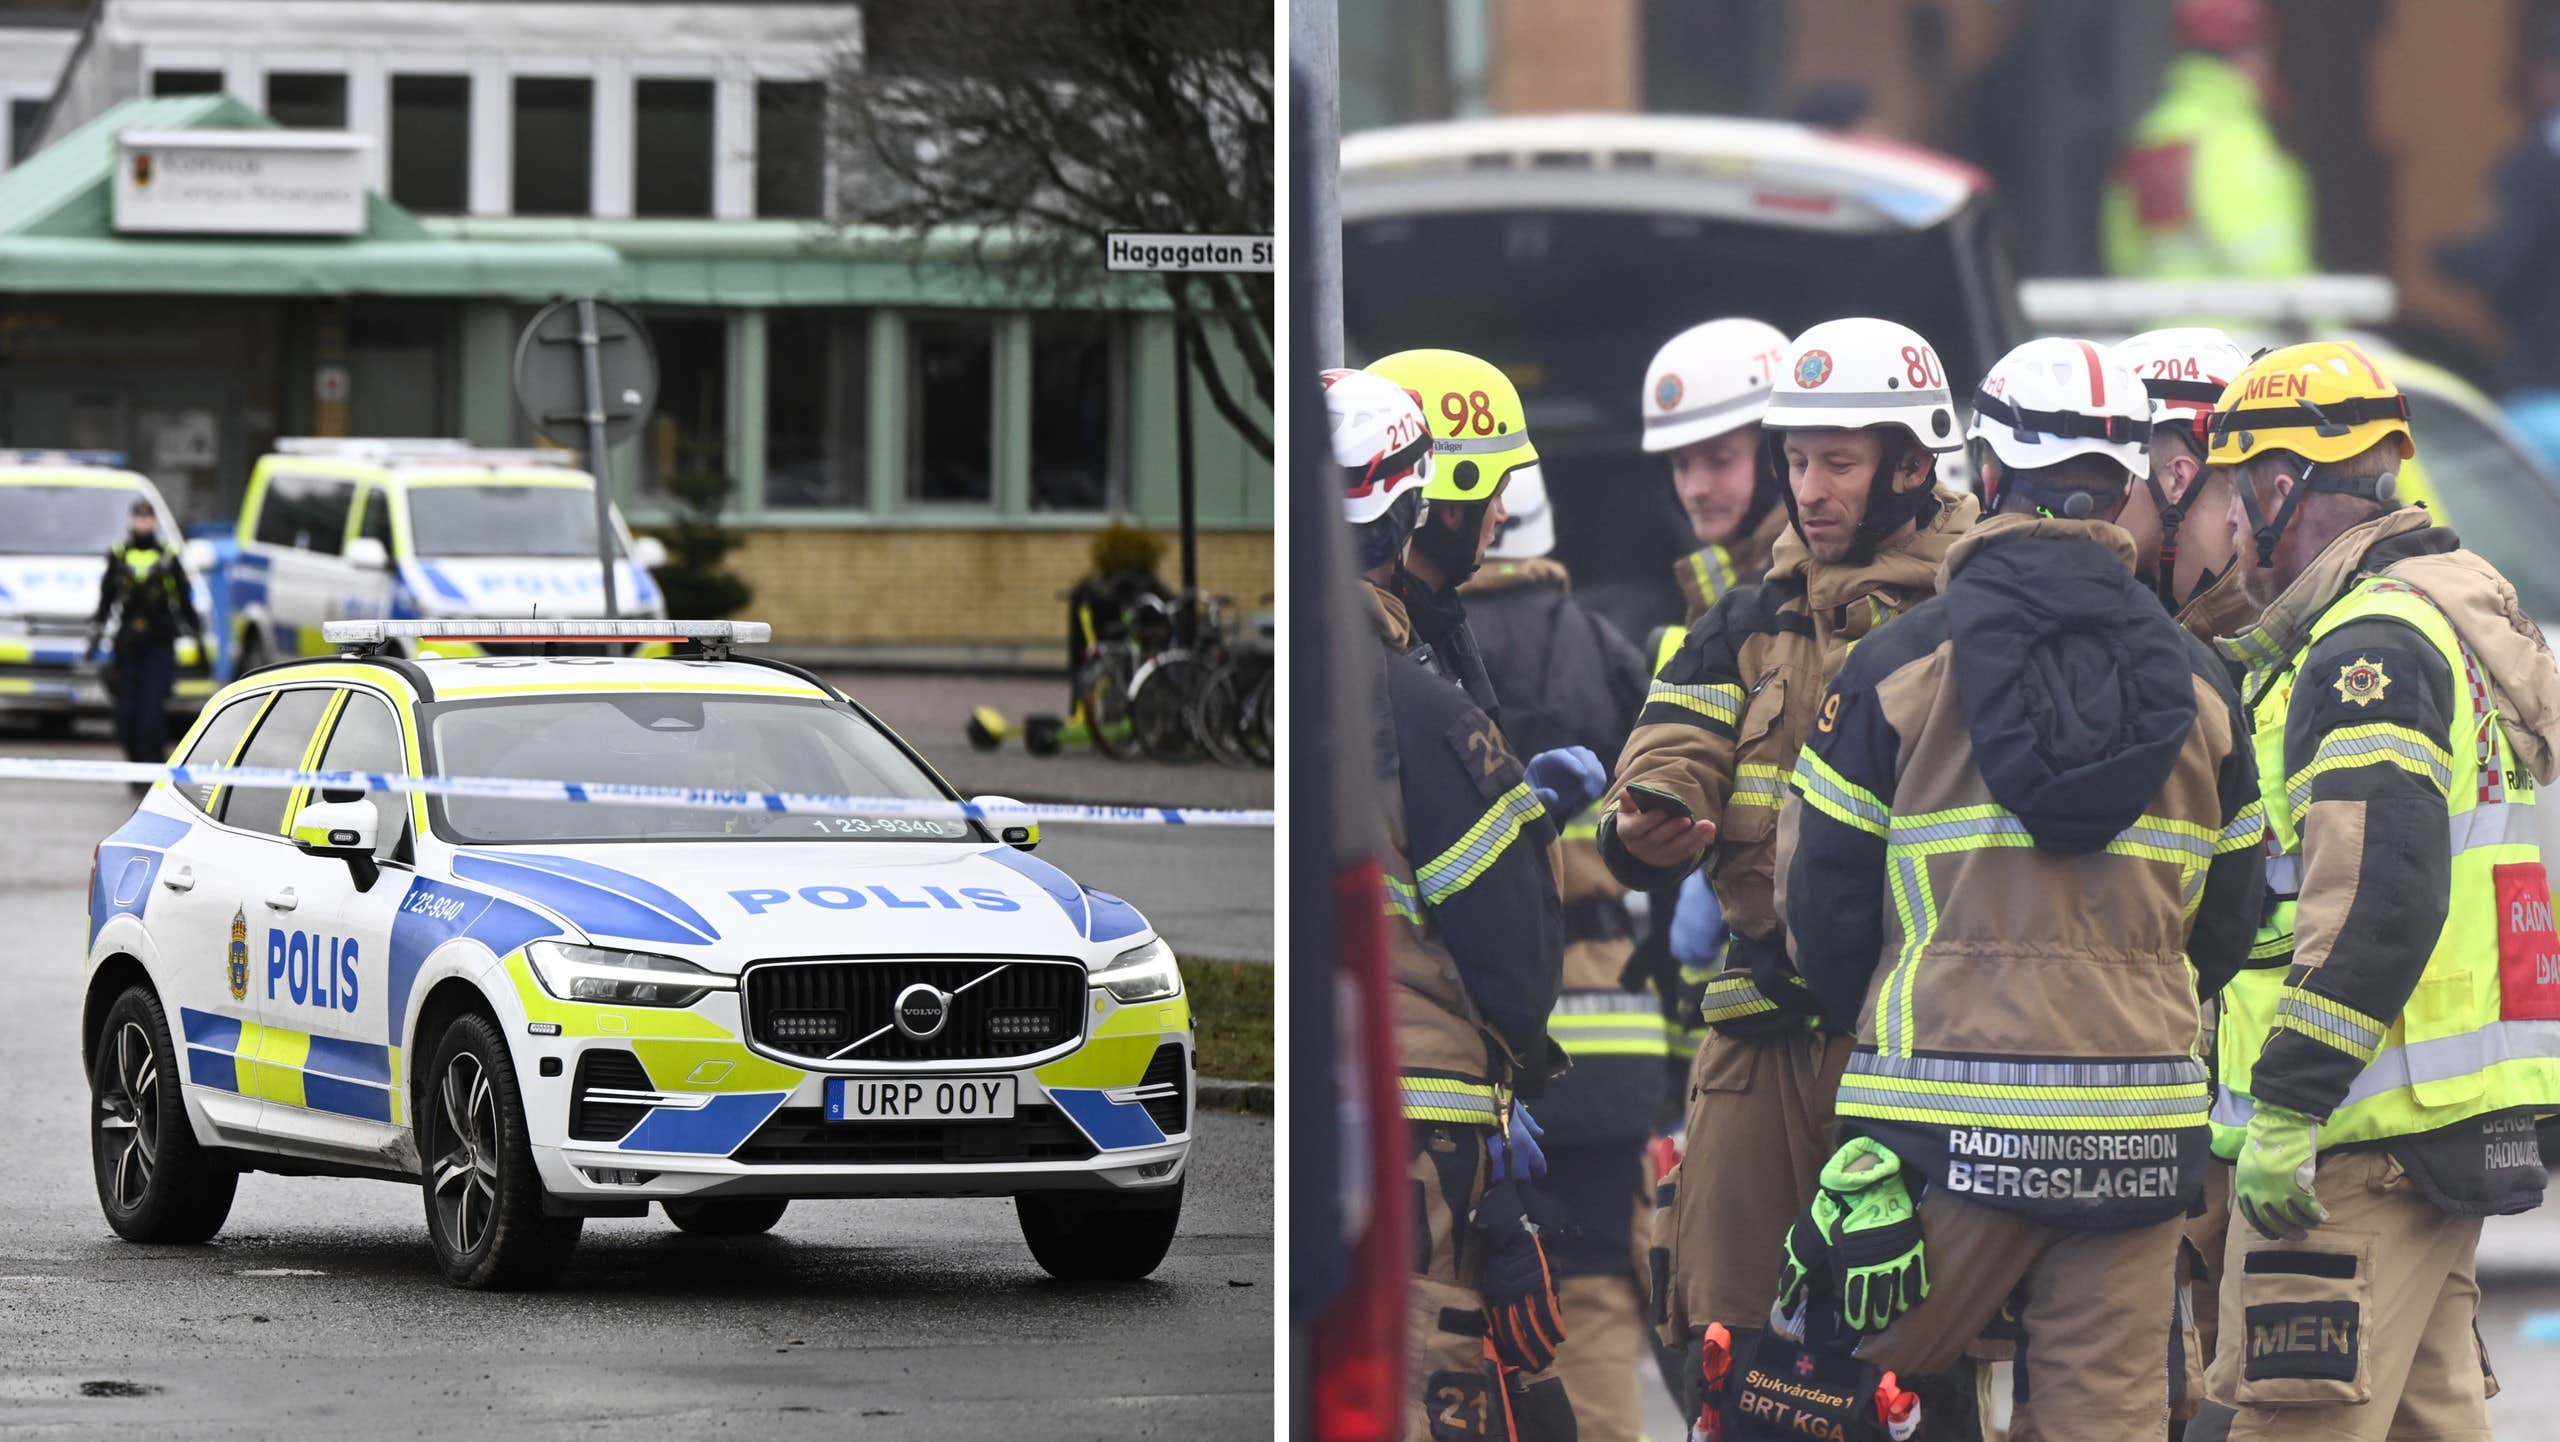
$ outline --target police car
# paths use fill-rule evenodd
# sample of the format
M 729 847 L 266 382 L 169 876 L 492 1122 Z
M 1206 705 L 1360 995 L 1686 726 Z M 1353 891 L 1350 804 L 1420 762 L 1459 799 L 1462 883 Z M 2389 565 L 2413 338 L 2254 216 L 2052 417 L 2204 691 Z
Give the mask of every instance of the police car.
M 330 653 L 319 628 L 331 621 L 368 618 L 587 617 L 603 615 L 603 580 L 597 544 L 593 478 L 557 450 L 478 448 L 457 440 L 285 438 L 252 469 L 223 588 L 239 673 L 279 658 Z M 665 549 L 653 538 L 635 541 L 614 509 L 616 610 L 624 616 L 664 617 L 663 599 L 648 572 L 665 564 Z
M 224 1225 L 240 1171 L 385 1178 L 420 1186 L 433 1254 L 453 1283 L 480 1288 L 539 1285 L 557 1276 L 587 1217 L 641 1216 L 652 1201 L 686 1231 L 739 1236 L 772 1228 L 793 1199 L 1010 1195 L 1039 1265 L 1065 1279 L 1145 1277 L 1166 1253 L 1182 1203 L 1192 1112 L 1191 1012 L 1174 955 L 1136 910 L 1031 856 L 1038 830 L 955 820 L 198 784 L 183 767 L 228 765 L 949 801 L 948 784 L 864 709 L 810 673 L 730 648 L 765 637 L 753 622 L 411 623 L 339 623 L 348 655 L 274 664 L 221 690 L 177 751 L 181 770 L 96 849 L 82 1028 L 98 1194 L 110 1227 L 134 1242 L 202 1242 Z M 436 653 L 452 643 L 626 644 L 647 636 L 687 644 L 684 657 Z
M 0 714 L 29 716 L 46 732 L 64 732 L 78 714 L 104 712 L 108 703 L 98 666 L 83 651 L 99 597 L 106 549 L 126 534 L 133 502 L 146 500 L 156 513 L 159 535 L 175 546 L 180 533 L 168 506 L 149 478 L 125 468 L 124 456 L 111 452 L 0 451 Z M 172 691 L 172 710 L 194 709 L 214 688 L 194 639 L 181 637 L 176 644 L 179 677 Z M 202 561 L 191 546 L 188 565 L 199 616 L 208 614 Z

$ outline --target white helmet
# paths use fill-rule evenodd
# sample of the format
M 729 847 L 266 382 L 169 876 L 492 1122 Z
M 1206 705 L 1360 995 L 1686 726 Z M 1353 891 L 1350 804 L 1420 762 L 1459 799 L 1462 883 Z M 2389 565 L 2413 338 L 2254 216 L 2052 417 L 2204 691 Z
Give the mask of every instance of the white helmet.
M 1978 387 L 1968 439 L 1983 439 L 2006 469 L 2044 468 L 2076 455 L 2099 455 L 2114 460 L 2135 476 L 2147 476 L 2151 402 L 2142 384 L 2127 365 L 2090 341 L 2066 338 L 2044 338 L 2020 344 L 1994 365 Z
M 1511 470 L 1500 497 L 1507 519 L 1486 551 L 1488 559 L 1521 560 L 1548 555 L 1555 545 L 1554 515 L 1543 484 L 1540 466 L 1534 463 Z
M 1409 391 L 1385 378 L 1362 370 L 1335 368 L 1322 371 L 1333 457 L 1343 474 L 1342 509 L 1346 521 L 1361 525 L 1384 516 L 1397 496 L 1424 488 L 1431 474 L 1432 437 L 1419 403 Z
M 1908 327 L 1883 319 L 1859 317 L 1834 320 L 1813 326 L 1789 344 L 1785 369 L 1777 377 L 1761 424 L 1769 428 L 1860 428 L 1877 425 L 1900 425 L 1930 452 L 1946 452 L 1963 448 L 1943 366 L 1930 343 Z
M 1670 451 L 1718 436 L 1760 420 L 1767 407 L 1774 376 L 1787 354 L 1787 336 L 1773 326 L 1754 319 L 1737 317 L 1706 322 L 1681 332 L 1659 348 L 1648 368 L 1641 399 L 1642 449 L 1647 453 Z
M 2206 326 L 2160 328 L 2130 337 L 2113 347 L 2113 354 L 2140 379 L 2150 399 L 2150 415 L 2155 432 L 2176 425 L 2193 434 L 2199 455 L 2206 451 L 2208 420 L 2225 387 L 2250 363 L 2247 353 L 2222 330 Z

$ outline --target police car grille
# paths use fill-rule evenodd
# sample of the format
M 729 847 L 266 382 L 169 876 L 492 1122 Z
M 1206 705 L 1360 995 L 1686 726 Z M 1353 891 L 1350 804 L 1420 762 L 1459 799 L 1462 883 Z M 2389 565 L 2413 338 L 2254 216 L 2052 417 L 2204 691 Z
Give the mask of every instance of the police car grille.
M 828 1123 L 821 1107 L 783 1107 L 731 1155 L 734 1162 L 751 1165 L 870 1164 L 968 1164 L 1083 1160 L 1096 1155 L 1096 1148 L 1056 1107 L 1026 1102 L 1011 1120 Z
M 1157 1126 L 1169 1136 L 1183 1132 L 1187 1125 L 1187 1087 L 1182 1048 L 1179 1044 L 1169 1042 L 1159 1045 L 1141 1081 L 1142 1089 L 1168 1085 L 1175 1089 L 1172 1095 L 1152 1097 L 1141 1104 Z
M 1054 959 L 926 959 L 768 964 L 749 968 L 744 975 L 746 1016 L 752 1039 L 768 1050 L 814 1060 L 826 1060 L 856 1040 L 883 1032 L 837 1060 L 849 1067 L 878 1062 L 992 1061 L 1039 1054 L 1081 1038 L 1088 975 L 1079 963 Z M 947 1022 L 937 1035 L 919 1041 L 893 1026 L 896 997 L 920 981 L 952 995 Z M 841 1028 L 824 1042 L 792 1029 L 818 1018 L 842 1017 Z M 1022 1026 L 1025 1018 L 1046 1018 L 1046 1032 L 1002 1032 L 998 1018 L 1008 1027 Z
M 649 1092 L 654 1088 L 639 1060 L 630 1052 L 618 1050 L 590 1050 L 581 1054 L 573 1081 L 568 1136 L 579 1141 L 619 1141 L 652 1109 L 647 1105 L 618 1102 L 601 1102 L 590 1099 L 591 1089 Z

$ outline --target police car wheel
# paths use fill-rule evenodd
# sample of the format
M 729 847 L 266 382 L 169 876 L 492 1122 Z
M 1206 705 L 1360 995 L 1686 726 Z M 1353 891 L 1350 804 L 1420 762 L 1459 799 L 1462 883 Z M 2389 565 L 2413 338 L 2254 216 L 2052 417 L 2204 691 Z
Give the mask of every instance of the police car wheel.
M 140 1243 L 191 1244 L 205 1242 L 221 1229 L 234 1199 L 239 1173 L 210 1159 L 195 1138 L 184 1109 L 174 1047 L 162 1005 L 148 989 L 138 986 L 127 989 L 111 1006 L 97 1040 L 92 1071 L 91 1139 L 99 1198 L 109 1226 L 124 1239 Z
M 539 1288 L 556 1280 L 582 1232 L 583 1219 L 550 1217 L 544 1213 L 542 1185 L 531 1156 L 521 1097 L 507 1050 L 493 1023 L 478 1013 L 457 1016 L 440 1035 L 423 1085 L 414 1092 L 425 1208 L 432 1249 L 449 1282 L 479 1291 Z
M 711 1236 L 746 1236 L 766 1233 L 780 1221 L 788 1206 L 787 1198 L 717 1198 L 709 1199 L 675 1199 L 660 1203 L 665 1215 L 678 1229 L 691 1234 Z
M 1131 1194 L 1092 1191 L 1024 1193 L 1016 1197 L 1018 1219 L 1033 1256 L 1050 1275 L 1066 1282 L 1135 1281 L 1151 1275 L 1166 1255 L 1178 1224 L 1185 1184 L 1179 1180 L 1170 1187 Z

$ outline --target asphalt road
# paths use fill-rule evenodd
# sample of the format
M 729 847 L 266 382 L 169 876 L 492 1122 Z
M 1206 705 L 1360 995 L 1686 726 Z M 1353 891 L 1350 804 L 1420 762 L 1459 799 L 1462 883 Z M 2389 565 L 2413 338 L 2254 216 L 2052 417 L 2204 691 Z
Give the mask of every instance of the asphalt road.
M 89 848 L 129 810 L 120 789 L 0 782 L 0 912 L 14 941 L 0 967 L 0 1076 L 8 1079 L 0 1120 L 0 1435 L 251 1437 L 708 1435 L 1082 1438 L 1268 1436 L 1273 1382 L 1273 1127 L 1265 1120 L 1204 1114 L 1181 1235 L 1155 1279 L 1125 1288 L 1058 1285 L 1037 1269 L 1005 1200 L 801 1203 L 769 1238 L 715 1242 L 683 1236 L 658 1218 L 593 1222 L 559 1293 L 490 1297 L 449 1290 L 432 1269 L 416 1190 L 380 1182 L 247 1177 L 224 1235 L 206 1248 L 144 1248 L 116 1241 L 99 1216 L 91 1179 L 75 1025 Z M 1202 908 L 1159 904 L 1197 882 L 1204 843 L 1077 836 L 1043 849 L 1093 884 L 1119 889 L 1172 927 Z M 1264 834 L 1259 907 L 1267 957 L 1270 839 Z M 0 753 L 45 749 L 8 735 Z

